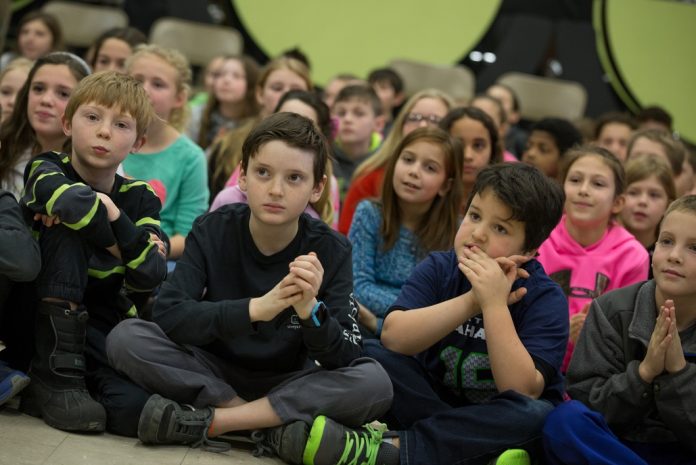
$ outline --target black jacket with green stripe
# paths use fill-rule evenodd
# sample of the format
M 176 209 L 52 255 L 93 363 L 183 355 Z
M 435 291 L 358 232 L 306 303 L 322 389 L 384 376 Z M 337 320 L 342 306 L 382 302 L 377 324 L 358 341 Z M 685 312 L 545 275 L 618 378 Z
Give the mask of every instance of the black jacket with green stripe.
M 106 208 L 99 200 L 94 189 L 79 177 L 66 153 L 48 152 L 35 157 L 27 166 L 25 172 L 25 187 L 21 201 L 26 221 L 31 225 L 36 236 L 40 237 L 43 225 L 40 221 L 34 221 L 33 216 L 37 213 L 55 215 L 60 219 L 60 224 L 76 232 L 94 251 L 89 261 L 88 278 L 83 304 L 88 308 L 92 321 L 107 331 L 124 317 L 137 315 L 137 311 L 166 276 L 166 260 L 159 254 L 157 245 L 150 239 L 150 232 L 169 242 L 160 226 L 159 214 L 161 207 L 161 202 L 147 182 L 126 179 L 116 173 L 112 191 L 107 194 L 121 211 L 120 217 L 114 222 L 109 222 Z M 113 256 L 106 248 L 117 244 L 122 259 Z

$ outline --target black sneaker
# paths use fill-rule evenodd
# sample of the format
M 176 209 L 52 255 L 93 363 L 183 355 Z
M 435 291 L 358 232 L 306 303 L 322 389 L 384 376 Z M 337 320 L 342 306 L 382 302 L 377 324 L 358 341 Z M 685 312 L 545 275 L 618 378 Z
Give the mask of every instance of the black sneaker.
M 176 402 L 162 397 L 155 393 L 147 401 L 140 416 L 138 427 L 138 437 L 144 444 L 186 444 L 192 447 L 200 447 L 215 452 L 225 452 L 230 449 L 230 445 L 223 442 L 210 440 L 207 434 L 214 415 L 214 409 L 210 407 L 198 410 L 189 405 L 181 406 Z
M 303 465 L 303 455 L 309 433 L 309 427 L 304 421 L 296 421 L 288 424 L 262 430 L 257 430 L 252 432 L 251 437 L 256 444 L 256 448 L 253 452 L 254 456 L 259 457 L 264 455 L 271 456 L 277 456 L 285 462 L 295 465 Z
M 350 464 L 373 465 L 399 465 L 399 450 L 393 445 L 382 442 L 382 437 L 386 430 L 386 424 L 379 427 L 366 425 L 358 429 L 348 428 L 324 416 L 318 416 L 312 426 L 303 456 L 304 464 L 309 465 L 339 465 Z

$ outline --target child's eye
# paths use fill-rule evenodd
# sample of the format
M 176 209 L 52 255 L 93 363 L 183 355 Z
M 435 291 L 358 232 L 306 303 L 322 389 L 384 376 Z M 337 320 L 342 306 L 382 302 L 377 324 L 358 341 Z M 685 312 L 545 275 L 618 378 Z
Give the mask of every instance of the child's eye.
M 261 177 L 267 177 L 269 173 L 267 169 L 265 168 L 257 168 L 256 171 L 257 175 L 258 175 Z
M 301 181 L 304 179 L 302 175 L 298 174 L 290 174 L 289 177 L 288 177 L 291 182 L 296 183 Z
M 7 88 L 3 88 L 5 89 L 0 89 L 0 95 L 6 96 L 10 96 L 11 94 L 11 90 Z
M 98 120 L 98 116 L 97 115 L 93 113 L 90 113 L 86 115 L 86 118 L 91 121 L 96 121 Z
M 497 224 L 493 226 L 495 232 L 503 235 L 507 234 L 507 229 L 504 227 L 500 225 Z
M 672 244 L 673 243 L 672 239 L 668 238 L 661 238 L 659 239 L 658 240 L 658 244 L 662 246 L 668 246 Z
M 474 212 L 470 212 L 469 214 L 469 218 L 473 221 L 475 222 L 480 220 L 480 216 L 478 213 Z
M 426 167 L 427 170 L 434 173 L 438 172 L 438 168 L 437 165 L 429 164 Z
M 62 99 L 69 99 L 71 92 L 66 90 L 62 90 L 57 92 L 59 97 Z
M 43 91 L 44 90 L 44 86 L 41 84 L 34 84 L 33 86 L 32 84 L 31 90 L 36 93 L 39 93 Z
M 602 181 L 594 181 L 593 184 L 594 186 L 599 187 L 605 187 L 606 185 L 607 184 Z
M 657 200 L 657 199 L 661 199 L 663 196 L 661 192 L 654 191 L 649 194 L 651 198 Z
M 478 151 L 479 151 L 483 150 L 487 148 L 487 144 L 483 141 L 476 141 L 475 143 L 474 141 L 473 148 Z
M 130 127 L 130 125 L 128 123 L 120 121 L 122 122 L 116 122 L 116 127 L 120 129 L 129 129 Z

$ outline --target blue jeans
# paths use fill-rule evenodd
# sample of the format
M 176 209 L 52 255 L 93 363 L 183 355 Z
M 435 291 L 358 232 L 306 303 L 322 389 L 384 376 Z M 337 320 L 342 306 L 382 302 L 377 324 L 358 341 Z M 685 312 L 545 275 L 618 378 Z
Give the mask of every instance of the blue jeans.
M 549 415 L 543 430 L 545 454 L 549 465 L 646 465 L 650 464 L 673 465 L 696 465 L 696 459 L 678 443 L 657 444 L 637 443 L 621 440 L 612 432 L 601 414 L 591 410 L 579 401 L 571 401 L 560 405 Z
M 414 465 L 439 463 L 444 464 L 486 464 L 505 450 L 511 448 L 524 448 L 534 453 L 541 445 L 541 432 L 546 416 L 553 408 L 553 404 L 545 400 L 535 400 L 513 391 L 506 391 L 481 404 L 470 404 L 446 391 L 435 382 L 416 359 L 387 350 L 377 341 L 364 341 L 364 355 L 375 359 L 380 362 L 390 376 L 394 390 L 394 399 L 390 410 L 385 418 L 391 429 L 399 430 L 402 464 Z

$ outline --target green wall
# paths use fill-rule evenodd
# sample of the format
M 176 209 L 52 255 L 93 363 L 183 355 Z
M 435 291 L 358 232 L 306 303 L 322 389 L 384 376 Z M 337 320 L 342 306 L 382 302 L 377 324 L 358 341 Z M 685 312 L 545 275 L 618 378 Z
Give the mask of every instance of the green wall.
M 297 46 L 307 53 L 312 62 L 314 79 L 320 84 L 325 84 L 330 77 L 340 72 L 350 72 L 365 76 L 371 69 L 385 65 L 393 58 L 407 58 L 439 64 L 455 64 L 476 45 L 490 26 L 498 11 L 500 0 L 444 0 L 440 1 L 414 0 L 353 0 L 347 1 L 325 0 L 290 0 L 284 1 L 248 0 L 234 0 L 233 3 L 240 19 L 255 41 L 268 56 L 273 56 L 286 49 Z

